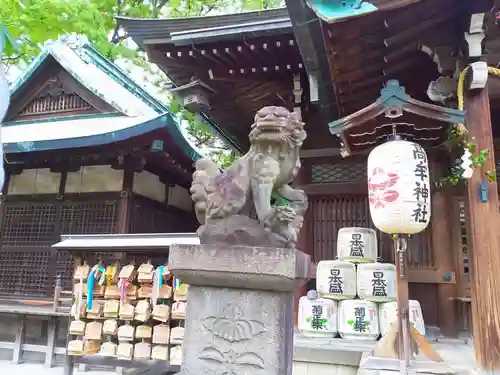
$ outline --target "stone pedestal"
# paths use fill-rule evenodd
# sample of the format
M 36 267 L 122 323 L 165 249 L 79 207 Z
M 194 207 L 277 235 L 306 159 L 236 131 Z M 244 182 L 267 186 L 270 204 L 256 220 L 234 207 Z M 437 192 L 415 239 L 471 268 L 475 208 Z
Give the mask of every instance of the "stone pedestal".
M 309 275 L 310 261 L 309 256 L 297 250 L 259 247 L 196 245 L 177 245 L 171 247 L 168 266 L 172 274 L 189 285 L 188 299 L 181 375 L 292 375 L 293 335 L 293 292 L 299 284 L 305 282 Z

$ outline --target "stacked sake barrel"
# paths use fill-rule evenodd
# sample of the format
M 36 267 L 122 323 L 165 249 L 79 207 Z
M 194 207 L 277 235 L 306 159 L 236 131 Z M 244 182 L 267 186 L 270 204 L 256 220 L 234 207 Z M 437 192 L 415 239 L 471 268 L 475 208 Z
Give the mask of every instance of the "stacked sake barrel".
M 299 309 L 299 329 L 304 335 L 316 337 L 320 336 L 334 337 L 338 334 L 343 338 L 358 340 L 376 340 L 379 336 L 387 331 L 391 323 L 395 322 L 397 316 L 396 301 L 396 269 L 393 264 L 376 262 L 378 255 L 376 232 L 372 229 L 355 227 L 339 229 L 337 243 L 337 250 L 338 260 L 326 261 L 319 262 L 317 269 L 317 291 L 310 291 L 307 296 L 301 298 Z M 417 301 L 412 301 L 413 308 L 417 307 L 420 312 L 420 307 Z M 422 315 L 414 313 L 415 318 Z M 379 319 L 380 311 L 384 316 Z

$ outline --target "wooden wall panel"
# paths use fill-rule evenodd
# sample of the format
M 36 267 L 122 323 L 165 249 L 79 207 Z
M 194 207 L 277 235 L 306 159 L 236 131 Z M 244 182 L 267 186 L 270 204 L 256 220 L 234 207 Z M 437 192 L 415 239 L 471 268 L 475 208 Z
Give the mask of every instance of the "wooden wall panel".
M 425 318 L 425 324 L 428 326 L 438 326 L 439 319 L 438 318 L 438 301 L 437 286 L 436 284 L 422 283 L 409 283 L 409 298 L 419 301 L 421 305 L 424 318 Z
M 367 196 L 310 196 L 310 209 L 312 212 L 313 223 L 310 227 L 312 232 L 313 241 L 313 260 L 315 261 L 336 259 L 337 253 L 336 248 L 337 244 L 336 241 L 338 230 L 345 227 L 365 227 L 374 228 L 369 212 L 368 200 Z M 409 261 L 411 267 L 431 268 L 434 264 L 430 243 L 430 230 L 427 230 L 422 233 L 411 237 L 409 244 Z M 378 246 L 379 257 L 385 262 L 394 262 L 393 242 L 391 236 L 383 233 L 377 230 Z

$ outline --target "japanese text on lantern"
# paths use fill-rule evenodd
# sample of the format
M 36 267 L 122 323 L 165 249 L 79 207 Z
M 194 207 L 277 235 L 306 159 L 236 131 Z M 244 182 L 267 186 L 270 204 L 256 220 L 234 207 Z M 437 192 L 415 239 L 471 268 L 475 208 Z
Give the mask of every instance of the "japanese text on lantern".
M 374 271 L 373 273 L 372 286 L 372 295 L 378 297 L 387 297 L 387 283 L 385 279 L 383 278 L 384 276 L 384 272 L 380 271 Z
M 364 255 L 364 242 L 361 234 L 359 233 L 353 233 L 351 237 L 351 240 L 349 245 L 350 249 L 350 256 L 357 257 L 363 257 Z
M 354 330 L 358 332 L 366 332 L 366 322 L 365 320 L 366 312 L 364 307 L 356 307 L 354 313 L 355 313 Z
M 340 269 L 332 269 L 330 270 L 329 283 L 329 293 L 336 294 L 343 294 L 343 278 L 340 274 Z
M 413 220 L 420 223 L 426 223 L 428 219 L 428 209 L 429 187 L 426 181 L 429 176 L 429 172 L 427 164 L 427 158 L 425 152 L 421 146 L 417 144 L 414 144 L 413 157 L 415 161 L 414 175 L 416 179 L 413 191 L 413 195 L 417 202 L 412 214 Z

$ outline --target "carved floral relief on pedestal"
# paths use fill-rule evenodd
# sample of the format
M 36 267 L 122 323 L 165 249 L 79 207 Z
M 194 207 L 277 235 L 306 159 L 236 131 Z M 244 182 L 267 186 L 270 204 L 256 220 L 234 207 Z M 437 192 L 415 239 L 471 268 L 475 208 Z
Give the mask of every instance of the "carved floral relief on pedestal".
M 263 322 L 244 318 L 242 309 L 238 306 L 234 304 L 227 304 L 220 316 L 208 316 L 202 320 L 202 325 L 215 336 L 212 344 L 205 346 L 202 350 L 198 357 L 208 362 L 213 362 L 224 367 L 221 370 L 220 375 L 237 375 L 237 369 L 246 367 L 247 370 L 256 369 L 264 369 L 264 359 L 259 354 L 252 351 L 238 350 L 231 349 L 227 350 L 220 349 L 215 342 L 215 337 L 225 340 L 231 344 L 247 340 L 250 340 L 266 331 L 267 327 Z

